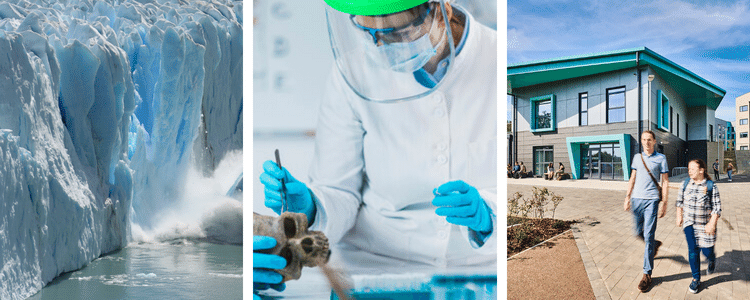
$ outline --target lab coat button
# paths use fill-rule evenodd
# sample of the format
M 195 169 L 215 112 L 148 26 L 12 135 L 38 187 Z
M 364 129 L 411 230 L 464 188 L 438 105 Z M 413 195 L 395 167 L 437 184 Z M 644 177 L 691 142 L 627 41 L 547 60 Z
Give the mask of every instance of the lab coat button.
M 445 97 L 441 94 L 436 94 L 434 97 L 434 99 L 435 103 L 439 104 L 443 102 L 444 98 Z
M 443 164 L 447 162 L 447 157 L 444 155 L 439 155 L 437 158 L 438 163 Z

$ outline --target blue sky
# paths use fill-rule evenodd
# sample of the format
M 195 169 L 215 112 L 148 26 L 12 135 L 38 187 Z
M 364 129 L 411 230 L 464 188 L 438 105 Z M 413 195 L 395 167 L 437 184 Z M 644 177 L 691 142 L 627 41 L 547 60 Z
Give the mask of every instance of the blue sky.
M 717 118 L 735 121 L 735 98 L 750 91 L 750 1 L 599 1 L 533 0 L 527 1 L 507 0 L 508 42 L 507 56 L 509 64 L 545 59 L 641 47 L 646 47 L 726 90 L 726 94 L 716 113 Z

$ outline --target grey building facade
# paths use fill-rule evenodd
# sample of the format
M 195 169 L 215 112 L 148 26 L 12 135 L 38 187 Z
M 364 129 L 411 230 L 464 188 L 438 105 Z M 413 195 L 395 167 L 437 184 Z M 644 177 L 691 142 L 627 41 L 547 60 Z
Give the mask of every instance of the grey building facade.
M 650 129 L 657 135 L 657 151 L 666 154 L 670 168 L 685 166 L 690 159 L 699 158 L 708 161 L 709 148 L 715 143 L 716 121 L 714 114 L 726 91 L 646 48 L 639 48 L 597 54 L 512 65 L 508 66 L 508 93 L 513 96 L 511 160 L 521 161 L 537 175 L 543 174 L 544 167 L 552 161 L 556 169 L 561 161 L 574 179 L 629 180 L 632 157 L 640 151 L 639 132 Z

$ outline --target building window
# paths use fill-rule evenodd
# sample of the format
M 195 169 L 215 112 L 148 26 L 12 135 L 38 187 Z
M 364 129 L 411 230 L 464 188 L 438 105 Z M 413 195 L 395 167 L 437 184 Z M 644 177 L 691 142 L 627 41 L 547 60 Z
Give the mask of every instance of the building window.
M 671 126 L 670 118 L 670 114 L 668 113 L 670 110 L 669 100 L 667 96 L 660 90 L 658 90 L 657 93 L 658 112 L 657 127 L 661 130 L 666 131 L 670 131 L 670 124 Z
M 548 171 L 546 171 L 548 165 L 553 162 L 553 146 L 544 146 L 540 147 L 534 147 L 534 166 L 533 164 L 534 175 L 541 176 Z M 556 170 L 558 168 L 553 165 Z
M 713 125 L 709 125 L 709 141 L 712 142 L 714 141 L 713 129 Z
M 669 133 L 672 133 L 672 117 L 674 113 L 671 106 L 669 108 Z
M 740 150 L 748 150 L 748 146 L 740 146 Z
M 579 125 L 582 126 L 587 126 L 588 124 L 588 100 L 587 93 L 580 93 L 579 96 Z
M 553 131 L 556 129 L 555 114 L 555 95 L 546 95 L 544 96 L 535 97 L 530 99 L 531 105 L 531 132 L 540 132 Z
M 677 113 L 676 118 L 676 124 L 677 124 L 676 128 L 676 132 L 678 139 L 680 135 L 679 127 L 680 129 L 679 124 L 680 117 L 679 113 Z
M 747 125 L 748 123 L 748 119 L 740 119 L 739 124 L 740 125 Z
M 745 106 L 740 106 L 739 110 L 740 112 L 744 112 L 748 111 L 748 105 L 743 105 Z
M 747 138 L 748 136 L 748 132 L 741 132 L 740 134 L 740 138 Z
M 607 123 L 618 123 L 625 122 L 625 87 L 619 87 L 617 88 L 607 89 Z

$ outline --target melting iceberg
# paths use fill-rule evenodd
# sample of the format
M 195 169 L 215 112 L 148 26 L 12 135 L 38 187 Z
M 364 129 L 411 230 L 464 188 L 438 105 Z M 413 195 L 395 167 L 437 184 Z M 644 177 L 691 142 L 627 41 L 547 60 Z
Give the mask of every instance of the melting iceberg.
M 121 248 L 136 236 L 155 230 L 167 208 L 181 205 L 190 173 L 212 177 L 225 157 L 242 161 L 242 2 L 225 0 L 201 1 L 163 0 L 112 1 L 72 0 L 11 0 L 0 2 L 0 267 L 0 299 L 18 299 L 30 296 L 60 273 L 80 268 L 102 254 Z M 205 205 L 197 235 L 207 236 L 216 229 L 215 219 L 241 220 L 241 203 L 222 194 L 213 206 Z M 236 236 L 224 237 L 228 230 L 219 230 L 217 239 L 236 243 Z M 226 179 L 229 188 L 242 169 Z

